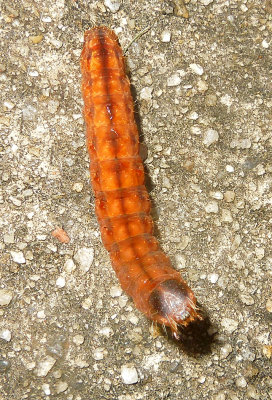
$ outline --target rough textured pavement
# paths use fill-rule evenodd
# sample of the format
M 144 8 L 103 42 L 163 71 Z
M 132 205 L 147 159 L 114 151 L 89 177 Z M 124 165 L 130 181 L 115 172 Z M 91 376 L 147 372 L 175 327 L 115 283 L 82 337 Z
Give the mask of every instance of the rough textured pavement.
M 264 0 L 119 1 L 55 0 L 2 1 L 1 24 L 0 107 L 1 139 L 0 276 L 0 400 L 64 398 L 68 400 L 209 399 L 215 400 L 272 399 L 271 361 L 272 357 L 271 316 L 272 311 L 271 264 L 271 109 L 271 55 L 272 3 Z M 152 326 L 120 289 L 106 251 L 102 246 L 94 211 L 94 201 L 90 186 L 81 99 L 79 62 L 84 30 L 99 23 L 114 28 L 124 49 L 144 28 L 151 28 L 131 44 L 126 53 L 141 133 L 149 189 L 151 193 L 157 235 L 163 248 L 194 290 L 207 316 L 204 324 L 184 336 L 182 343 L 176 343 L 162 331 Z M 63 228 L 71 240 L 64 244 L 51 234 L 58 227 Z

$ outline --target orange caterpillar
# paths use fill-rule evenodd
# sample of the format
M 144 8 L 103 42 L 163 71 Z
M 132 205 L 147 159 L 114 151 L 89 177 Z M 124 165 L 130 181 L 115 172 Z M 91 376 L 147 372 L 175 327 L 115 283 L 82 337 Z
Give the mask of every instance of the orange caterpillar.
M 156 238 L 152 235 L 153 223 L 150 214 L 150 200 L 144 184 L 144 170 L 142 161 L 139 155 L 139 140 L 137 127 L 134 118 L 133 101 L 130 90 L 130 84 L 125 72 L 124 58 L 116 36 L 113 31 L 105 27 L 95 27 L 85 33 L 85 40 L 81 58 L 82 82 L 82 91 L 84 102 L 84 114 L 86 126 L 87 145 L 91 161 L 90 166 L 91 181 L 95 196 L 95 206 L 103 243 L 110 254 L 112 264 L 123 290 L 132 297 L 137 308 L 153 321 L 170 327 L 175 337 L 178 337 L 178 325 L 187 326 L 190 322 L 200 318 L 196 310 L 196 299 L 192 291 L 181 277 L 179 273 L 172 268 L 169 260 L 160 248 Z

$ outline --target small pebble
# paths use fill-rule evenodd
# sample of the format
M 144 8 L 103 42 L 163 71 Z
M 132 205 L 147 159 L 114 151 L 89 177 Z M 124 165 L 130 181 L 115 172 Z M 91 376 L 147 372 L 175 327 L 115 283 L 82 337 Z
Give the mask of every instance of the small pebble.
M 238 325 L 238 321 L 235 320 L 230 318 L 223 318 L 221 322 L 221 324 L 225 329 L 228 333 L 232 333 L 237 329 Z
M 222 200 L 223 198 L 223 194 L 219 191 L 215 191 L 217 192 L 210 192 L 210 196 L 218 200 Z
M 269 43 L 264 39 L 262 42 L 262 47 L 266 49 L 269 48 Z
M 230 165 L 226 165 L 226 171 L 230 173 L 233 173 L 234 171 L 234 167 Z
M 128 385 L 137 383 L 138 381 L 138 374 L 136 369 L 134 366 L 130 366 L 124 365 L 121 368 L 121 377 L 124 384 L 128 384 Z
M 207 91 L 208 89 L 208 85 L 204 80 L 200 79 L 197 84 L 198 91 L 203 93 Z
M 232 351 L 233 350 L 231 345 L 227 343 L 228 344 L 225 344 L 222 348 L 221 346 L 220 353 L 220 358 L 222 359 L 226 359 Z
M 200 75 L 202 75 L 204 71 L 202 67 L 203 66 L 201 66 L 198 64 L 192 63 L 194 64 L 191 64 L 189 65 L 191 70 L 198 75 L 202 76 Z
M 0 338 L 4 340 L 9 342 L 11 339 L 11 333 L 9 329 L 4 329 L 0 330 Z
M 191 112 L 188 117 L 190 120 L 197 120 L 199 117 L 198 113 L 196 112 Z
M 113 286 L 112 288 L 111 286 L 110 293 L 111 297 L 115 298 L 121 296 L 122 292 L 122 289 L 118 286 Z
M 102 348 L 98 348 L 94 350 L 93 354 L 93 358 L 97 361 L 99 361 L 103 359 L 104 357 L 103 350 Z
M 168 87 L 172 87 L 180 85 L 181 81 L 181 79 L 179 75 L 178 74 L 174 74 L 168 78 L 167 81 L 167 85 Z
M 257 247 L 255 250 L 256 257 L 260 260 L 264 258 L 265 253 L 265 249 L 261 247 Z
M 247 385 L 247 383 L 244 377 L 240 377 L 238 378 L 237 378 L 235 382 L 237 387 L 241 388 L 245 388 Z
M 46 356 L 44 359 L 39 362 L 35 372 L 37 376 L 42 377 L 46 376 L 50 370 L 51 370 L 54 365 L 56 361 L 53 357 L 49 356 Z
M 44 383 L 43 385 L 42 383 L 42 388 L 45 394 L 45 395 L 49 396 L 51 393 L 49 384 Z
M 121 3 L 119 0 L 105 0 L 104 3 L 105 6 L 113 13 L 115 13 L 120 9 Z
M 272 298 L 271 298 L 267 300 L 266 304 L 266 308 L 268 312 L 272 313 Z
M 56 282 L 56 286 L 60 288 L 66 287 L 65 286 L 65 278 L 61 276 L 57 278 Z
M 83 344 L 85 339 L 83 335 L 77 334 L 79 335 L 75 335 L 73 338 L 73 342 L 77 345 L 79 345 Z
M 38 35 L 34 36 L 29 36 L 29 38 L 28 38 L 31 43 L 36 44 L 40 43 L 42 41 L 43 37 L 43 35 Z
M 218 209 L 218 205 L 216 201 L 211 201 L 213 202 L 208 203 L 205 208 L 205 211 L 208 213 L 218 213 L 219 207 Z
M 221 220 L 222 222 L 229 223 L 233 222 L 232 214 L 231 214 L 230 210 L 226 209 L 222 209 L 222 213 Z
M 50 23 L 52 20 L 50 16 L 48 16 L 44 15 L 45 16 L 42 16 L 41 20 L 43 21 L 41 22 Z
M 82 308 L 86 309 L 86 310 L 91 308 L 91 307 L 93 303 L 93 301 L 91 297 L 88 297 L 84 299 L 81 304 Z
M 143 89 L 142 87 L 140 94 L 140 98 L 143 100 L 151 101 L 152 97 L 153 88 L 151 87 L 144 87 Z
M 10 361 L 4 359 L 0 359 L 0 372 L 4 372 L 8 371 L 11 365 Z
M 11 301 L 13 296 L 11 290 L 5 289 L 0 289 L 0 306 L 4 306 L 9 304 Z
M 213 129 L 209 129 L 204 133 L 203 144 L 208 147 L 212 144 L 218 141 L 219 137 L 219 135 L 217 131 Z
M 63 381 L 58 381 L 56 385 L 56 393 L 59 394 L 65 392 L 67 390 L 68 386 L 67 382 Z
M 247 396 L 253 399 L 258 400 L 260 399 L 260 397 L 256 390 L 256 388 L 252 385 L 248 385 L 247 394 Z
M 191 128 L 191 132 L 196 135 L 201 135 L 202 132 L 199 126 L 192 126 Z
M 81 182 L 77 182 L 73 185 L 72 189 L 77 192 L 78 192 L 78 193 L 82 191 L 83 187 L 83 184 Z
M 243 304 L 244 303 L 246 305 L 253 305 L 254 303 L 254 298 L 251 296 L 247 294 L 242 294 L 239 296 Z
M 224 200 L 229 203 L 230 202 L 232 202 L 235 198 L 235 192 L 231 191 L 226 191 L 224 194 Z
M 210 282 L 214 284 L 218 281 L 219 275 L 215 273 L 211 273 L 213 274 L 210 274 L 209 279 Z
M 217 102 L 217 98 L 216 95 L 212 94 L 210 94 L 206 96 L 205 99 L 205 104 L 210 107 L 211 107 L 215 106 Z
M 73 272 L 76 268 L 76 266 L 72 259 L 67 259 L 64 265 L 64 270 L 68 273 L 69 273 Z
M 225 95 L 220 98 L 220 102 L 225 105 L 229 107 L 232 105 L 233 101 L 231 97 L 232 96 L 230 96 L 227 94 Z
M 84 273 L 88 272 L 92 264 L 94 256 L 94 252 L 93 248 L 87 248 L 83 247 L 85 248 L 79 248 L 74 257 L 75 261 L 78 263 L 81 270 Z
M 53 231 L 50 234 L 62 243 L 69 243 L 70 239 L 68 235 L 62 228 L 58 227 Z
M 37 312 L 37 318 L 40 319 L 45 319 L 46 318 L 45 311 L 43 310 L 41 310 Z
M 266 358 L 270 359 L 272 355 L 272 346 L 270 345 L 264 345 L 262 350 L 265 357 L 268 357 Z
M 201 4 L 202 4 L 206 6 L 212 3 L 214 1 L 212 0 L 200 0 Z
M 167 30 L 164 30 L 161 35 L 161 41 L 165 43 L 166 43 L 170 42 L 171 38 L 171 32 Z
M 15 243 L 14 242 L 15 240 L 14 236 L 14 232 L 9 233 L 11 234 L 4 234 L 3 237 L 4 243 L 9 244 Z
M 3 104 L 6 109 L 8 110 L 12 110 L 15 106 L 16 105 L 12 102 L 8 100 L 5 100 Z

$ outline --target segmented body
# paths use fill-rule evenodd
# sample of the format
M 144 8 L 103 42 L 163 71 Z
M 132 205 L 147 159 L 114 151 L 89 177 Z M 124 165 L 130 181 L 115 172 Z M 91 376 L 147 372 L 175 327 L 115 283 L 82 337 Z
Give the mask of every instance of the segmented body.
M 133 102 L 130 90 L 130 84 L 125 72 L 124 58 L 116 36 L 111 30 L 105 27 L 97 27 L 85 33 L 85 41 L 81 57 L 82 81 L 82 91 L 84 102 L 84 115 L 86 126 L 87 145 L 90 157 L 90 174 L 95 197 L 95 207 L 103 242 L 110 255 L 113 267 L 124 291 L 132 297 L 137 308 L 152 320 L 170 327 L 177 336 L 177 325 L 185 325 L 198 317 L 195 308 L 196 300 L 194 295 L 177 271 L 172 268 L 169 260 L 160 248 L 156 239 L 153 235 L 153 224 L 150 214 L 150 200 L 144 184 L 144 170 L 142 161 L 139 155 L 139 141 L 138 132 L 134 117 Z

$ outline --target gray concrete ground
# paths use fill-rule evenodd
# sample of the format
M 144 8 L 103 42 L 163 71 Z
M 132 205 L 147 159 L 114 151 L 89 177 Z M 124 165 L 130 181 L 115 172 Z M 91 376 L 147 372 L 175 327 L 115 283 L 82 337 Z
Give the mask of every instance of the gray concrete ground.
M 124 1 L 50 0 L 1 1 L 1 122 L 0 343 L 0 399 L 58 399 L 73 400 L 104 399 L 132 400 L 145 399 L 211 399 L 215 400 L 272 399 L 271 361 L 272 357 L 271 324 L 272 303 L 271 272 L 271 64 L 271 1 L 259 0 Z M 147 171 L 157 235 L 163 248 L 194 290 L 208 318 L 179 344 L 150 324 L 121 290 L 110 264 L 108 254 L 102 245 L 94 211 L 94 200 L 90 185 L 83 122 L 79 62 L 84 30 L 92 26 L 104 24 L 116 30 L 124 49 L 146 26 L 151 28 L 128 48 L 127 57 L 141 131 Z M 70 243 L 61 243 L 50 233 L 57 227 L 62 227 L 70 238 Z

